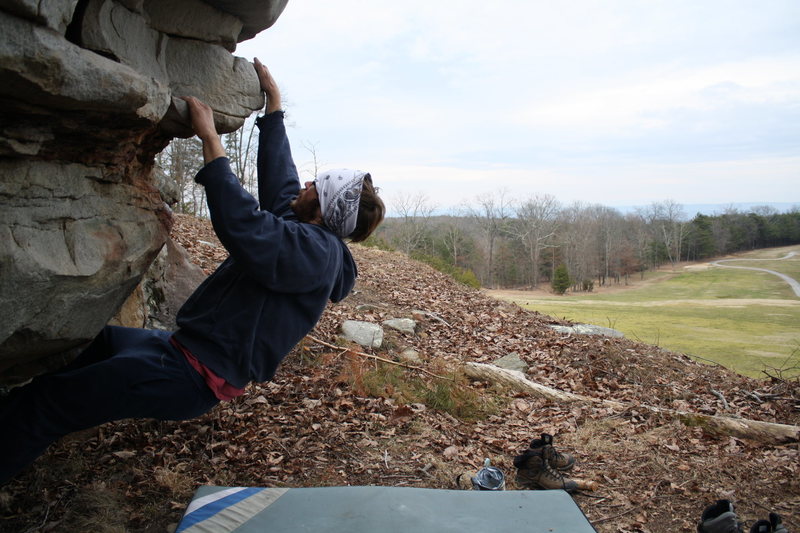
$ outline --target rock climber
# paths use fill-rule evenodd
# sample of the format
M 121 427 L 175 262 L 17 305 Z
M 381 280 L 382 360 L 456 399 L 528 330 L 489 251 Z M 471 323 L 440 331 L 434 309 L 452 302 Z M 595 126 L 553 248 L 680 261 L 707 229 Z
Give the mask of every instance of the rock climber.
M 213 120 L 212 108 L 194 97 L 186 97 L 193 130 L 203 143 L 204 165 L 194 179 L 205 187 L 210 217 L 215 231 L 230 256 L 196 289 L 177 314 L 177 332 L 108 326 L 72 363 L 55 372 L 36 377 L 29 384 L 13 389 L 0 408 L 0 484 L 4 483 L 45 451 L 48 445 L 69 433 L 125 418 L 190 419 L 207 412 L 218 403 L 243 394 L 247 383 L 271 380 L 284 356 L 315 326 L 329 300 L 336 302 L 348 296 L 354 285 L 358 269 L 344 240 L 363 242 L 384 218 L 385 208 L 368 172 L 344 169 L 323 172 L 301 187 L 285 130 L 280 91 L 268 69 L 256 58 L 253 63 L 267 103 L 266 113 L 255 121 L 259 128 L 258 171 L 258 200 L 243 189 L 233 172 Z

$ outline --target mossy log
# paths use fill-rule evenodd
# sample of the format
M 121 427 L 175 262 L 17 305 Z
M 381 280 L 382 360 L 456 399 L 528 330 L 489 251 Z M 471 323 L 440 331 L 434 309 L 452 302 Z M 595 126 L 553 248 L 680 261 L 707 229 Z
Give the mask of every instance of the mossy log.
M 670 417 L 690 426 L 699 426 L 711 433 L 726 435 L 749 439 L 763 443 L 776 444 L 800 441 L 800 427 L 796 426 L 745 419 L 680 411 L 641 404 L 634 404 L 590 397 L 562 391 L 531 381 L 520 371 L 510 370 L 487 364 L 469 362 L 464 365 L 464 372 L 469 378 L 500 384 L 519 391 L 526 392 L 558 402 L 566 402 L 589 403 L 613 408 L 619 410 L 634 408 Z

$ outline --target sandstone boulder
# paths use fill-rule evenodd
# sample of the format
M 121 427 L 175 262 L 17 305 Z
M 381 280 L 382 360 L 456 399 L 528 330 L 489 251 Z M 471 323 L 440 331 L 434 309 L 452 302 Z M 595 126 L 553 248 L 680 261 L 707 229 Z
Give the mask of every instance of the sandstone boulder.
M 111 322 L 116 325 L 174 331 L 177 327 L 176 320 L 177 312 L 206 276 L 202 269 L 193 263 L 187 251 L 179 244 L 170 238 L 152 263 L 136 290 L 131 295 Z
M 167 239 L 172 217 L 166 202 L 175 202 L 174 187 L 154 174 L 154 158 L 175 136 L 191 136 L 181 96 L 196 95 L 213 107 L 219 132 L 230 132 L 240 127 L 248 116 L 264 104 L 252 64 L 231 54 L 237 43 L 272 25 L 285 7 L 286 0 L 201 1 L 119 0 L 6 0 L 0 7 L 0 212 L 0 356 L 0 383 L 23 379 L 62 361 L 64 353 L 92 339 L 133 291 Z

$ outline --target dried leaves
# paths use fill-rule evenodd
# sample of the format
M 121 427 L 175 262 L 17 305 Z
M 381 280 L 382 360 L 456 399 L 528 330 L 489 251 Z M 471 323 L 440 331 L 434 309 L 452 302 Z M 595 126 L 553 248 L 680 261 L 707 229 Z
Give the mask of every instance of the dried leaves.
M 560 321 L 493 300 L 399 254 L 352 246 L 361 273 L 355 291 L 346 301 L 329 307 L 312 335 L 334 346 L 340 322 L 349 318 L 377 322 L 390 318 L 414 317 L 421 325 L 414 336 L 392 332 L 378 355 L 391 359 L 409 347 L 419 352 L 428 371 L 455 371 L 461 361 L 489 362 L 515 351 L 529 365 L 528 378 L 547 386 L 589 396 L 627 402 L 632 406 L 622 412 L 602 406 L 560 404 L 503 391 L 480 381 L 465 386 L 502 406 L 494 414 L 470 423 L 419 403 L 398 403 L 389 390 L 375 398 L 350 381 L 355 368 L 371 369 L 380 362 L 357 359 L 307 339 L 285 360 L 274 382 L 250 385 L 246 395 L 189 422 L 122 421 L 59 443 L 29 471 L 7 486 L 5 515 L 15 517 L 0 523 L 21 530 L 56 523 L 63 529 L 70 523 L 70 505 L 97 479 L 106 480 L 106 489 L 123 495 L 127 519 L 119 528 L 131 531 L 158 530 L 176 521 L 197 484 L 284 486 L 365 485 L 370 484 L 454 488 L 456 475 L 478 468 L 486 457 L 505 472 L 513 489 L 513 457 L 543 431 L 556 435 L 556 446 L 569 450 L 579 458 L 572 476 L 597 481 L 601 485 L 595 495 L 576 494 L 575 499 L 600 532 L 632 531 L 657 532 L 691 531 L 704 506 L 720 497 L 732 498 L 748 523 L 774 509 L 792 526 L 792 510 L 800 508 L 800 453 L 797 446 L 766 447 L 731 438 L 717 438 L 636 408 L 642 404 L 794 424 L 800 423 L 794 403 L 800 395 L 797 383 L 757 382 L 721 369 L 697 364 L 687 357 L 623 339 L 565 336 L 547 327 Z M 208 222 L 177 215 L 174 237 L 208 273 L 226 256 Z

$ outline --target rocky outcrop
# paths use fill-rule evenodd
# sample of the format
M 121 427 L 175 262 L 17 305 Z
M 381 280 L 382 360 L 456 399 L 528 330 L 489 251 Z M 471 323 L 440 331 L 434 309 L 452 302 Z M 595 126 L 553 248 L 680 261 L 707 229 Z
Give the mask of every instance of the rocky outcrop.
M 232 55 L 237 43 L 272 25 L 282 11 L 287 0 L 173 0 L 167 3 L 160 0 L 7 0 L 0 10 L 0 265 L 0 381 L 15 381 L 44 370 L 51 359 L 90 340 L 122 305 L 164 245 L 171 223 L 171 214 L 154 176 L 154 157 L 173 137 L 190 135 L 181 96 L 195 95 L 212 105 L 219 132 L 231 132 L 264 103 L 250 62 Z
M 549 326 L 559 333 L 581 335 L 596 335 L 619 338 L 624 337 L 623 333 L 617 330 L 610 328 L 588 324 L 576 324 L 571 326 L 553 325 Z
M 173 331 L 177 328 L 176 319 L 178 311 L 192 293 L 207 277 L 200 267 L 192 263 L 187 251 L 170 238 L 152 263 L 135 290 L 128 298 L 109 324 L 131 327 L 140 327 Z

